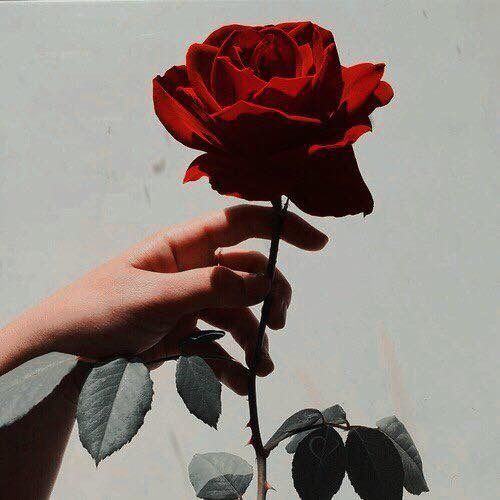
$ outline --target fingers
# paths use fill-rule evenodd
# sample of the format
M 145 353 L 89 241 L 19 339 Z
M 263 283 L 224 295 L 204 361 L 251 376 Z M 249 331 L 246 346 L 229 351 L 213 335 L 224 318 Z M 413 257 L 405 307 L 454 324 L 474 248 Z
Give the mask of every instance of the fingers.
M 200 312 L 199 318 L 208 323 L 216 327 L 229 332 L 245 352 L 246 363 L 249 367 L 253 359 L 257 340 L 258 328 L 259 323 L 257 319 L 250 309 L 246 308 L 238 309 L 211 309 Z M 269 374 L 275 369 L 269 353 L 269 347 L 267 335 L 265 335 L 263 347 L 259 364 L 257 367 L 257 374 L 260 376 L 265 376 Z
M 148 280 L 152 284 L 153 304 L 164 308 L 165 313 L 173 315 L 177 317 L 209 308 L 226 308 L 245 307 L 259 303 L 263 300 L 270 288 L 270 281 L 264 275 L 232 270 L 223 266 L 213 266 L 215 267 L 198 268 L 176 273 L 167 274 L 159 273 L 148 273 Z
M 270 328 L 277 330 L 285 326 L 287 310 L 290 304 L 292 295 L 292 289 L 289 283 L 280 271 L 276 270 L 274 279 L 271 290 L 271 306 L 267 323 Z M 258 252 L 239 249 L 218 252 L 218 262 L 222 265 L 235 270 L 244 271 L 254 273 L 265 273 L 268 263 L 268 259 L 262 254 Z
M 212 369 L 217 378 L 225 385 L 239 395 L 246 395 L 248 391 L 249 370 L 233 358 L 217 343 L 209 343 L 198 346 L 186 346 L 183 353 L 193 355 L 198 355 L 203 358 Z M 227 359 L 210 359 L 211 356 L 222 357 Z
M 252 238 L 271 239 L 274 217 L 273 208 L 250 205 L 238 205 L 200 218 L 185 224 L 172 227 L 166 233 L 166 242 L 175 258 L 178 270 L 182 270 L 204 266 L 213 265 L 213 253 L 217 248 L 233 246 L 245 240 Z M 324 247 L 329 239 L 326 235 L 295 214 L 288 212 L 285 218 L 282 233 L 283 240 L 299 248 L 307 250 L 318 250 Z

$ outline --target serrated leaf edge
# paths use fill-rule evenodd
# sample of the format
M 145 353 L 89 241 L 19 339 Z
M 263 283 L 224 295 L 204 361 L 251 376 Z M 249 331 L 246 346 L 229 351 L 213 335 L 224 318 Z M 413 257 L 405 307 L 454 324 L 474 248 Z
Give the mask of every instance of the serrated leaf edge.
M 140 423 L 137 427 L 136 431 L 132 434 L 128 440 L 115 449 L 113 449 L 110 453 L 103 455 L 102 452 L 102 445 L 109 424 L 110 418 L 107 419 L 106 426 L 97 456 L 93 457 L 91 449 L 85 445 L 79 427 L 79 438 L 82 445 L 92 457 L 94 460 L 96 467 L 103 461 L 132 441 L 144 423 L 146 414 L 151 410 L 154 393 L 153 382 L 149 374 L 149 369 L 148 372 L 148 387 L 151 392 L 151 398 L 149 399 L 149 403 L 140 419 Z M 123 379 L 123 375 L 128 365 L 134 362 L 141 362 L 139 361 L 126 360 L 128 361 L 122 374 L 116 393 L 118 393 Z M 109 416 L 111 415 L 116 398 L 115 396 Z M 77 423 L 78 421 L 78 411 L 77 413 Z
M 216 430 L 217 430 L 218 422 L 220 417 L 222 413 L 222 399 L 221 401 L 222 386 L 220 382 L 215 375 L 215 374 L 210 366 L 202 357 L 194 355 L 188 355 L 179 357 L 176 368 L 175 380 L 176 382 L 176 389 L 183 402 L 189 413 L 202 422 Z M 215 379 L 218 383 L 219 396 L 220 402 L 220 407 L 218 411 L 217 419 L 214 423 L 208 422 L 204 420 L 198 416 L 190 409 L 183 396 L 178 389 L 178 377 L 179 361 L 183 358 L 198 358 L 203 361 L 213 374 Z

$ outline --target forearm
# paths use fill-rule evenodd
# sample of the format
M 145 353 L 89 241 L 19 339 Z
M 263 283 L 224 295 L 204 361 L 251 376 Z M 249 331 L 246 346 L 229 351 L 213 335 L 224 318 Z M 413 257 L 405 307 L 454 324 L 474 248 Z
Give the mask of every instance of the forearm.
M 79 391 L 85 372 L 84 367 L 78 367 L 75 371 L 63 379 L 54 392 L 22 418 L 13 424 L 0 429 L 0 497 L 24 499 L 44 499 L 49 497 L 57 476 L 67 442 L 74 424 Z M 50 344 L 45 344 L 47 331 L 44 318 L 35 308 L 25 313 L 4 328 L 0 333 L 0 375 L 35 357 L 50 351 Z
M 51 339 L 54 337 L 51 333 L 55 328 L 54 321 L 50 318 L 46 311 L 47 307 L 44 302 L 24 312 L 10 323 L 0 330 L 0 376 L 7 372 L 31 359 L 46 353 L 52 351 Z
M 77 398 L 82 374 L 78 371 L 66 377 L 50 396 L 43 401 L 24 417 L 10 426 L 0 429 L 0 489 L 0 496 L 22 500 L 37 499 L 45 499 L 49 497 L 57 476 L 62 459 L 75 419 Z

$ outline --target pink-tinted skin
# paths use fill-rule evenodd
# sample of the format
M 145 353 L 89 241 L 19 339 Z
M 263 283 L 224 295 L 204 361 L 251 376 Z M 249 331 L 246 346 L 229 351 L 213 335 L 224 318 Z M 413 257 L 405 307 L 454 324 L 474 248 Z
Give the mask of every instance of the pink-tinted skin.
M 291 298 L 291 286 L 279 271 L 272 285 L 263 275 L 268 259 L 259 252 L 230 248 L 249 238 L 271 238 L 272 214 L 271 208 L 241 205 L 198 218 L 186 224 L 175 225 L 159 232 L 84 276 L 18 317 L 0 332 L 0 374 L 4 373 L 33 357 L 52 351 L 72 353 L 92 361 L 116 355 L 138 355 L 146 362 L 179 354 L 179 342 L 194 332 L 198 318 L 230 333 L 245 353 L 246 360 L 251 360 L 258 322 L 249 307 L 261 302 L 271 289 L 273 303 L 268 323 L 271 330 L 284 327 Z M 54 393 L 25 417 L 11 426 L 0 430 L 0 492 L 12 498 L 49 498 L 74 419 L 79 386 L 83 372 L 78 370 L 63 381 Z M 320 250 L 329 241 L 326 236 L 299 217 L 290 213 L 285 220 L 282 239 L 303 250 Z M 209 360 L 219 380 L 238 394 L 246 394 L 248 370 L 243 363 Z M 230 356 L 218 343 L 192 347 L 191 352 L 200 355 Z M 259 375 L 266 376 L 274 369 L 266 342 L 259 369 Z

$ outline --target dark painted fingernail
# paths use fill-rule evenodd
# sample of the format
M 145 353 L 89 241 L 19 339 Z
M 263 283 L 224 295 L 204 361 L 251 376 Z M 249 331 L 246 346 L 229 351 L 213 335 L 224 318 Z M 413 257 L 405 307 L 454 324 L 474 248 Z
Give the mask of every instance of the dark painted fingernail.
M 285 301 L 282 301 L 281 306 L 281 324 L 284 326 L 286 322 L 287 315 L 288 305 Z
M 319 239 L 321 246 L 322 247 L 323 247 L 328 243 L 329 239 L 329 237 L 324 233 L 320 231 L 319 230 L 320 235 Z

